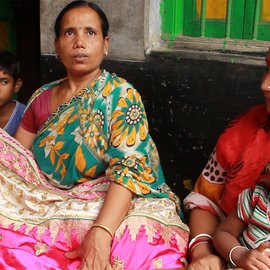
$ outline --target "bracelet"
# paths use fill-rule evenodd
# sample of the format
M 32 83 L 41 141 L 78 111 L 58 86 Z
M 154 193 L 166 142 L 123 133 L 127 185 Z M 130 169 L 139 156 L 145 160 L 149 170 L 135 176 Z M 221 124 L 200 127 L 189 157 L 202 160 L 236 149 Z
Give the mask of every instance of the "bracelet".
M 208 241 L 200 241 L 202 242 L 198 242 L 193 245 L 192 246 L 189 250 L 190 255 L 191 254 L 194 248 L 199 245 L 202 244 L 207 244 L 210 242 Z
M 97 227 L 101 228 L 107 232 L 111 237 L 112 238 L 113 238 L 113 234 L 110 228 L 101 224 L 95 223 L 91 226 L 90 230 L 95 227 Z
M 208 242 L 212 241 L 212 239 L 213 239 L 211 235 L 204 233 L 202 233 L 195 236 L 195 237 L 191 239 L 189 243 L 188 248 L 191 249 L 193 245 L 197 242 L 202 242 L 198 240 L 200 239 L 199 238 L 205 237 L 209 239 Z
M 232 259 L 232 254 L 235 249 L 240 248 L 247 250 L 250 250 L 246 247 L 242 246 L 236 246 L 232 248 L 229 253 L 229 257 L 228 255 L 230 263 L 235 267 L 237 266 Z

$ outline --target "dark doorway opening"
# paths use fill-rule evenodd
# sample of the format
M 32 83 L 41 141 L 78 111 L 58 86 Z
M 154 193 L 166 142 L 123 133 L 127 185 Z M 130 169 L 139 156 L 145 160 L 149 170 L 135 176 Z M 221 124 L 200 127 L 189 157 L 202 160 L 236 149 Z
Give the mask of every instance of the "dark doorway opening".
M 29 99 L 32 94 L 40 85 L 40 5 L 39 0 L 10 0 L 10 6 L 14 13 L 16 38 L 15 37 L 16 47 L 16 54 L 21 63 L 21 75 L 23 82 L 22 88 L 19 93 L 18 98 L 21 102 L 26 103 Z

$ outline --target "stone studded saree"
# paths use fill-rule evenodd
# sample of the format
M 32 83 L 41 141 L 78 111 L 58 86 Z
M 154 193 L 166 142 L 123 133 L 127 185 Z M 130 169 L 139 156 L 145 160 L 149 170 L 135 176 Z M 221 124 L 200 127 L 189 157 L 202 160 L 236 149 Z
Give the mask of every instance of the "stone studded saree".
M 26 149 L 4 131 L 0 130 L 0 269 L 37 269 L 41 270 L 62 269 L 73 270 L 79 268 L 80 260 L 65 258 L 65 253 L 78 247 L 96 218 L 103 203 L 109 183 L 114 181 L 130 190 L 134 195 L 129 211 L 125 218 L 115 233 L 111 249 L 111 262 L 113 269 L 139 270 L 174 268 L 184 267 L 188 238 L 188 229 L 179 216 L 177 211 L 178 199 L 165 183 L 156 147 L 148 132 L 146 114 L 139 94 L 131 85 L 124 80 L 103 70 L 99 79 L 86 86 L 79 94 L 58 108 L 41 127 L 34 142 L 32 152 Z M 36 90 L 27 107 L 44 91 L 62 82 L 61 80 L 46 85 Z

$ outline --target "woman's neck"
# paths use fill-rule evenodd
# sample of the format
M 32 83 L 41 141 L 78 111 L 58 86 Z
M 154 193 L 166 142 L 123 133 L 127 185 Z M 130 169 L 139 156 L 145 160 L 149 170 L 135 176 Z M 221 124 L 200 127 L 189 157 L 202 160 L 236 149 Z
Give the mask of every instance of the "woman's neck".
M 91 73 L 84 76 L 73 76 L 72 74 L 68 74 L 67 79 L 68 79 L 67 82 L 69 90 L 73 95 L 77 94 L 83 87 L 95 80 L 99 77 L 102 72 L 100 69 L 95 70 L 97 71 Z

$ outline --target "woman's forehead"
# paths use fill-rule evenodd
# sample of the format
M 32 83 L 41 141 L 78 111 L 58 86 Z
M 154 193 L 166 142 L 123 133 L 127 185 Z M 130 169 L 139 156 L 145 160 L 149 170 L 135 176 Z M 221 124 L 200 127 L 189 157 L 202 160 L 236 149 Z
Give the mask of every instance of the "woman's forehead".
M 96 11 L 88 7 L 78 7 L 70 10 L 65 13 L 62 19 L 61 23 L 61 27 L 65 25 L 69 25 L 79 27 L 77 26 L 84 27 L 94 25 L 100 25 L 101 27 L 100 19 Z

